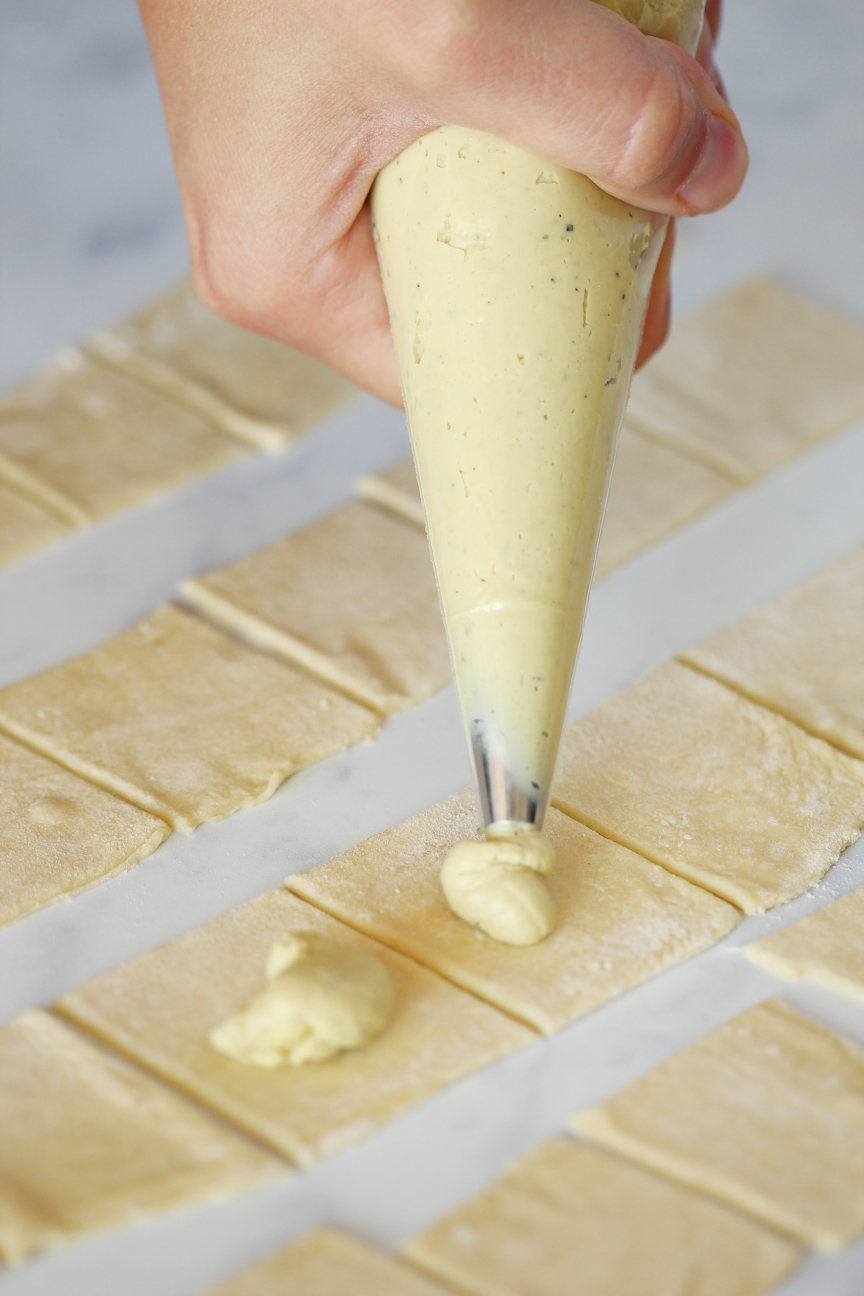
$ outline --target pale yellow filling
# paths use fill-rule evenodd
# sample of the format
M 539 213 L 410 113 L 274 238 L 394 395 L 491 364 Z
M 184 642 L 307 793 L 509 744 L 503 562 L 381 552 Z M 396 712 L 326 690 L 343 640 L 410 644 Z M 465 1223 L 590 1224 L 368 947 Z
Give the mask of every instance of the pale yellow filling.
M 253 997 L 243 1010 L 214 1029 L 209 1038 L 215 1049 L 241 1062 L 266 1068 L 322 1061 L 348 1050 L 360 1049 L 382 1034 L 391 1021 L 395 1005 L 395 993 L 388 970 L 370 953 L 310 931 L 287 934 L 271 948 L 267 964 L 268 988 Z

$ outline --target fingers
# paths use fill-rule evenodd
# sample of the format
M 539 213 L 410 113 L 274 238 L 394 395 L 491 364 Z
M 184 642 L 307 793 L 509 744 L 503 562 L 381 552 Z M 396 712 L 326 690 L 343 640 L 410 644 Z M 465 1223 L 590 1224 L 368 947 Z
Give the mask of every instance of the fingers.
M 426 110 L 440 119 L 489 131 L 592 178 L 601 188 L 635 205 L 676 216 L 712 211 L 726 205 L 738 192 L 747 168 L 747 153 L 737 120 L 703 68 L 672 43 L 644 36 L 609 9 L 585 0 L 550 0 L 531 4 L 520 0 L 480 0 L 458 8 L 458 21 L 421 54 L 400 49 L 394 52 L 406 75 L 415 82 Z
M 587 0 L 426 0 L 423 7 L 401 0 L 260 0 L 253 6 L 230 0 L 139 0 L 157 67 L 184 204 L 195 280 L 205 301 L 226 318 L 309 351 L 384 399 L 401 404 L 397 368 L 365 200 L 376 172 L 415 138 L 449 121 L 484 130 L 592 177 L 601 187 L 632 204 L 677 216 L 716 209 L 735 196 L 748 161 L 737 121 L 706 70 L 673 45 L 641 35 L 610 10 Z M 659 344 L 668 307 L 662 261 L 645 331 L 644 353 Z M 712 67 L 710 35 L 699 56 Z

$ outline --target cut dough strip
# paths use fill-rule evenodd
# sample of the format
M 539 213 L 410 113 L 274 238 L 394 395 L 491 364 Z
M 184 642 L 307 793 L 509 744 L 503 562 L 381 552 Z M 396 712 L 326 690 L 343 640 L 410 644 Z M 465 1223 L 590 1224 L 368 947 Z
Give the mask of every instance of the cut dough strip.
M 276 542 L 239 561 L 180 586 L 183 599 L 203 615 L 257 647 L 275 652 L 384 716 L 416 704 L 450 681 L 450 661 L 427 543 L 415 529 L 363 503 L 351 503 L 305 529 Z
M 635 428 L 742 484 L 766 474 L 864 415 L 864 327 L 769 280 L 754 280 L 706 306 L 674 330 L 666 346 L 634 380 L 628 417 Z
M 0 1029 L 0 1259 L 13 1263 L 94 1232 L 120 1227 L 197 1202 L 238 1194 L 287 1170 L 276 1158 L 120 1058 L 110 1054 L 49 1013 L 30 1010 Z
M 270 451 L 279 451 L 298 435 L 358 394 L 354 386 L 321 362 L 283 344 L 229 324 L 208 310 L 197 296 L 190 280 L 185 280 L 137 313 L 91 340 L 90 349 L 101 362 L 129 375 L 197 414 L 242 443 Z
M 70 523 L 57 518 L 55 514 L 7 481 L 5 485 L 0 481 L 0 567 L 64 537 L 69 534 Z
M 864 758 L 864 548 L 860 548 L 700 644 L 680 654 L 680 660 L 717 679 L 761 705 L 771 709 L 852 756 Z
M 0 691 L 0 729 L 184 832 L 269 798 L 289 774 L 375 734 L 379 721 L 373 713 L 324 688 L 283 663 L 257 653 L 177 607 L 164 606 L 140 623 L 88 654 Z
M 123 374 L 110 371 L 74 349 L 66 349 L 48 371 L 0 400 L 0 478 L 70 526 L 80 526 L 142 503 L 197 476 L 236 461 L 244 453 L 235 442 L 193 414 Z
M 846 895 L 771 936 L 747 946 L 744 951 L 748 958 L 772 972 L 792 980 L 807 978 L 855 999 L 864 999 L 864 887 L 859 887 Z
M 749 913 L 760 913 L 800 894 L 816 883 L 858 835 L 864 819 L 864 766 L 782 718 L 684 665 L 668 662 L 570 727 L 563 738 L 552 804 L 586 825 L 720 896 Z
M 576 1117 L 571 1124 L 579 1133 L 684 1184 L 710 1194 L 799 1239 L 829 1252 L 849 1244 L 864 1228 L 864 1053 L 776 999 L 749 1010 L 692 1044 L 633 1083 L 609 1101 Z
M 329 1228 L 316 1228 L 288 1246 L 244 1269 L 209 1292 L 208 1296 L 351 1296 L 446 1296 L 450 1289 L 445 1289 L 408 1266 L 339 1231 Z
M 555 1296 L 578 1291 L 579 1296 L 659 1296 L 762 1296 L 793 1271 L 801 1257 L 799 1247 L 730 1210 L 606 1153 L 563 1138 L 547 1142 L 511 1166 L 499 1180 L 407 1244 L 402 1253 L 419 1268 L 473 1296 Z
M 552 810 L 545 828 L 559 859 L 546 881 L 558 915 L 555 930 L 540 944 L 524 949 L 507 948 L 467 926 L 449 910 L 438 881 L 442 858 L 455 843 L 478 836 L 474 792 L 467 790 L 307 872 L 290 876 L 285 886 L 338 919 L 410 957 L 538 1031 L 550 1034 L 637 984 L 720 940 L 741 921 L 737 909 Z
M 10 923 L 56 900 L 69 897 L 128 868 L 157 849 L 171 831 L 162 819 L 152 816 L 71 773 L 20 744 L 0 734 L 0 802 L 4 808 L 0 821 L 0 926 Z
M 302 1167 L 359 1142 L 419 1102 L 465 1076 L 532 1042 L 533 1033 L 409 960 L 355 932 L 280 888 L 91 982 L 61 999 L 55 1007 L 82 1027 Z M 288 931 L 311 930 L 369 951 L 389 970 L 396 992 L 396 1012 L 389 1030 L 362 1049 L 316 1065 L 268 1070 L 245 1065 L 217 1052 L 208 1041 L 208 1031 L 237 1012 L 263 985 L 263 971 L 271 945 Z

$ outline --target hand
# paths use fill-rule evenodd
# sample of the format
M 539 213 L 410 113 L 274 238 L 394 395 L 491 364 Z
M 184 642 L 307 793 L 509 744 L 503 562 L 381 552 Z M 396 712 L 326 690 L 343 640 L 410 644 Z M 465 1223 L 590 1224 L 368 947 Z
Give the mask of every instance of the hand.
M 385 400 L 401 405 L 398 371 L 365 201 L 376 173 L 409 143 L 440 124 L 454 123 L 487 131 L 589 176 L 607 191 L 639 206 L 675 216 L 715 210 L 733 199 L 746 173 L 747 153 L 736 118 L 720 93 L 710 52 L 721 0 L 709 0 L 710 27 L 696 61 L 671 44 L 643 36 L 610 10 L 586 0 L 358 0 L 139 0 L 160 83 L 187 222 L 193 275 L 204 301 L 231 321 L 307 350 Z M 669 240 L 658 270 L 640 360 L 660 343 L 668 325 Z

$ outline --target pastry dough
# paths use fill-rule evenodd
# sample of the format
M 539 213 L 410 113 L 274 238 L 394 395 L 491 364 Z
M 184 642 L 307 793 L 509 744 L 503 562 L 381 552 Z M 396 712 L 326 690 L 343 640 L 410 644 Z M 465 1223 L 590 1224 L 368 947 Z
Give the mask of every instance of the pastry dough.
M 139 312 L 91 341 L 91 349 L 104 360 L 183 404 L 240 441 L 268 449 L 278 449 L 358 393 L 356 388 L 338 373 L 304 353 L 226 322 L 204 307 L 188 279 L 183 281 Z
M 189 1204 L 240 1193 L 287 1169 L 282 1163 L 184 1098 L 95 1044 L 48 1013 L 31 1010 L 0 1029 L 0 1258 L 13 1263 L 92 1232 L 127 1225 Z
M 164 822 L 97 787 L 0 734 L 0 803 L 4 807 L 0 822 L 0 927 L 60 898 L 67 897 L 129 867 L 157 849 L 170 830 Z
M 406 1245 L 403 1252 L 411 1261 L 462 1292 L 483 1296 L 557 1296 L 578 1292 L 579 1296 L 738 1296 L 760 1296 L 789 1274 L 800 1259 L 799 1247 L 739 1215 L 605 1153 L 565 1139 L 553 1139 L 519 1160 L 495 1183 Z
M 69 534 L 69 524 L 60 520 L 34 501 L 6 486 L 0 480 L 0 567 Z
M 666 663 L 565 731 L 553 793 L 554 805 L 596 830 L 727 899 L 749 913 L 759 913 L 796 896 L 815 884 L 858 834 L 864 819 L 864 767 L 777 715 L 746 700 L 724 686 L 676 662 Z
M 596 574 L 601 577 L 733 493 L 735 488 L 727 479 L 708 467 L 637 434 L 625 423 L 619 439 L 613 475 L 599 542 Z
M 367 475 L 358 478 L 355 484 L 357 494 L 363 499 L 380 507 L 425 531 L 425 514 L 413 463 L 410 459 L 381 474 Z
M 205 615 L 257 645 L 280 653 L 364 704 L 385 715 L 417 703 L 447 684 L 451 677 L 449 655 L 426 538 L 415 529 L 364 503 L 352 503 L 305 529 L 198 580 L 185 581 L 181 587 L 184 598 Z
M 764 939 L 747 946 L 744 951 L 748 957 L 771 972 L 792 980 L 808 978 L 839 992 L 860 999 L 864 997 L 864 887 L 860 887 L 834 902 Z
M 846 1246 L 864 1230 L 864 1052 L 776 1000 L 751 1008 L 646 1074 L 603 1105 L 576 1117 L 572 1124 L 578 1132 L 683 1183 L 710 1194 L 818 1248 L 830 1251 Z
M 628 417 L 634 426 L 726 475 L 733 482 L 745 483 L 768 472 L 864 415 L 864 327 L 769 280 L 754 280 L 706 306 L 674 330 L 667 345 L 634 379 Z
M 552 1033 L 646 979 L 715 943 L 736 926 L 741 917 L 734 908 L 553 810 L 548 813 L 545 830 L 557 853 L 558 865 L 545 880 L 557 912 L 556 930 L 539 945 L 521 949 L 506 948 L 468 927 L 449 911 L 438 878 L 442 858 L 455 842 L 478 835 L 474 792 L 466 790 L 412 819 L 307 872 L 289 877 L 285 885 L 339 919 L 413 958 L 543 1033 Z
M 57 1006 L 78 1023 L 303 1167 L 356 1143 L 425 1098 L 532 1041 L 531 1032 L 419 966 L 343 926 L 280 888 L 68 994 Z M 208 1041 L 208 1031 L 240 1008 L 264 983 L 263 971 L 270 946 L 287 931 L 309 929 L 371 951 L 391 973 L 396 990 L 396 1011 L 390 1029 L 364 1049 L 312 1066 L 266 1070 L 241 1064 L 216 1052 Z
M 376 733 L 378 719 L 369 711 L 325 689 L 283 663 L 253 651 L 180 609 L 168 605 L 87 655 L 0 691 L 0 727 L 73 770 L 166 820 L 172 827 L 185 831 L 266 799 L 294 771 Z
M 619 439 L 615 465 L 599 542 L 597 574 L 602 576 L 733 493 L 736 487 L 724 476 L 692 458 L 684 456 L 634 431 L 625 421 Z M 359 478 L 356 488 L 361 497 L 423 528 L 425 519 L 413 465 L 410 460 L 383 474 Z
M 407 1266 L 345 1234 L 329 1228 L 316 1228 L 288 1246 L 245 1269 L 209 1292 L 208 1296 L 351 1296 L 447 1296 L 443 1288 Z
M 864 549 L 857 550 L 680 656 L 682 660 L 719 679 L 759 703 L 781 713 L 805 729 L 854 756 L 864 758 Z
M 0 404 L 0 475 L 70 525 L 81 525 L 138 504 L 204 473 L 233 462 L 244 454 L 238 444 L 192 413 L 177 406 L 146 387 L 70 349 L 62 353 L 54 366 L 36 379 L 6 396 Z

